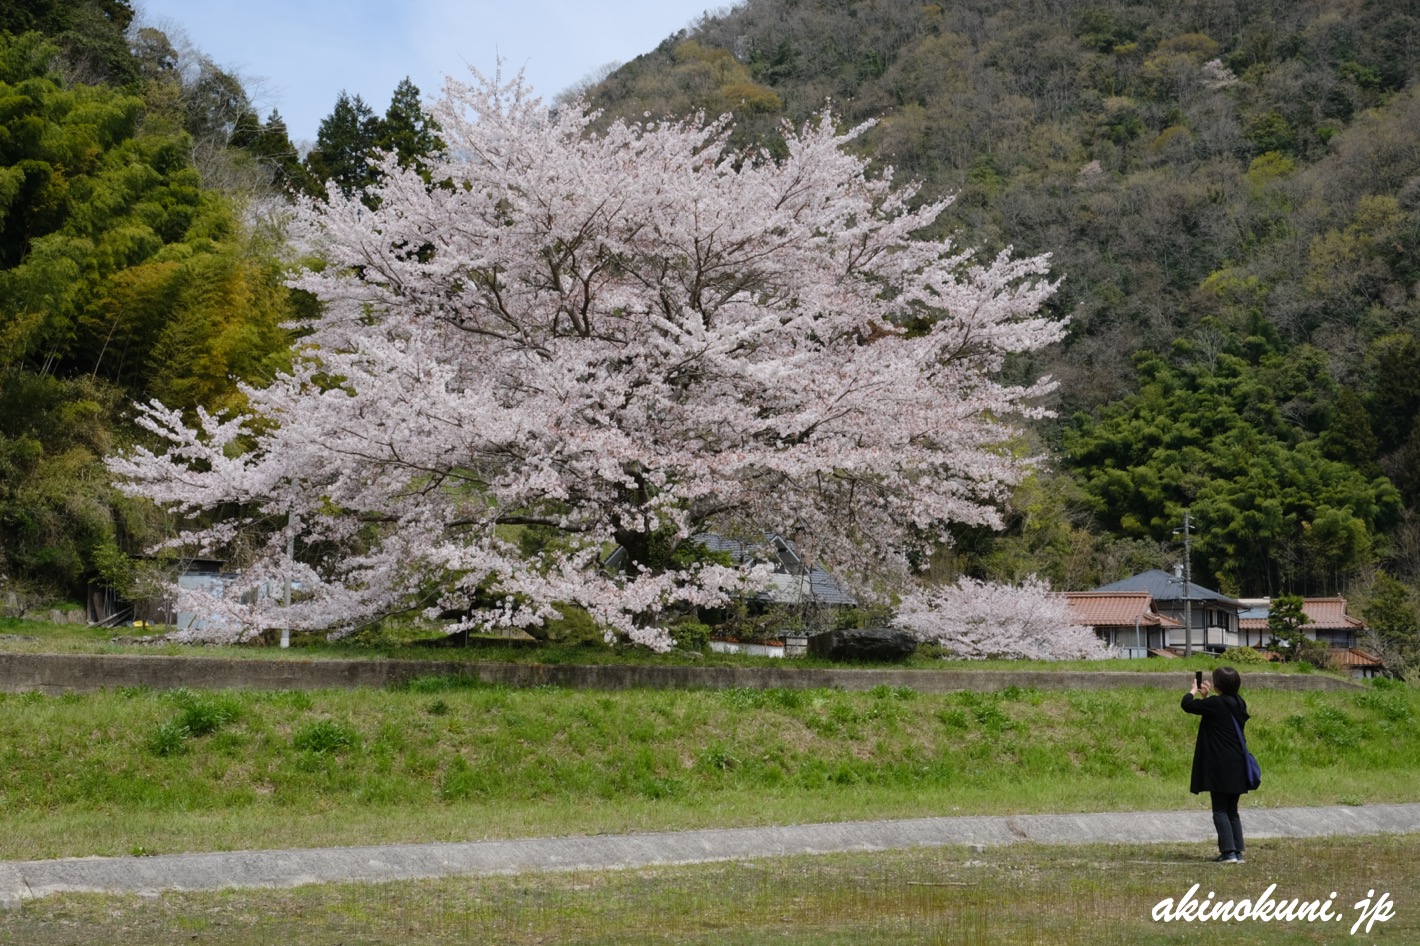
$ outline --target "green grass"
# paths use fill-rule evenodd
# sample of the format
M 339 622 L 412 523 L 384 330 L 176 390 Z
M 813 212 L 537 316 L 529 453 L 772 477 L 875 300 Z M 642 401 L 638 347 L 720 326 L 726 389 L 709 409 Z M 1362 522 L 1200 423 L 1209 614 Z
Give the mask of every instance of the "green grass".
M 1206 804 L 1185 791 L 1197 721 L 1179 710 L 1175 693 L 1155 689 L 929 694 L 885 686 L 865 693 L 827 690 L 626 691 L 516 690 L 437 678 L 385 691 L 211 692 L 125 690 L 58 696 L 0 694 L 0 859 L 468 839 L 960 814 L 1199 808 Z M 1245 804 L 1272 806 L 1420 801 L 1420 691 L 1385 685 L 1352 692 L 1253 691 L 1249 742 L 1265 768 L 1264 787 Z
M 609 872 L 583 872 L 213 893 L 167 893 L 160 897 L 68 895 L 26 902 L 21 910 L 0 915 L 0 941 L 35 945 L 215 942 L 240 946 L 287 942 L 323 946 L 390 943 L 603 946 L 614 944 L 869 946 L 936 944 L 959 946 L 1176 946 L 1224 943 L 1230 946 L 1287 946 L 1324 943 L 1413 944 L 1420 938 L 1420 835 L 1399 837 L 1260 840 L 1249 845 L 1249 863 L 1232 868 L 1207 863 L 1202 847 L 1180 845 L 1056 847 L 1018 845 L 976 853 L 960 848 L 807 857 Z M 1340 923 L 1159 923 L 1150 914 L 1159 900 L 1180 898 L 1195 883 L 1202 884 L 1196 898 L 1253 899 L 1275 882 L 1274 899 L 1327 900 L 1335 890 Z M 1395 905 L 1393 918 L 1353 937 L 1348 933 L 1360 913 L 1354 906 L 1370 890 L 1386 894 Z

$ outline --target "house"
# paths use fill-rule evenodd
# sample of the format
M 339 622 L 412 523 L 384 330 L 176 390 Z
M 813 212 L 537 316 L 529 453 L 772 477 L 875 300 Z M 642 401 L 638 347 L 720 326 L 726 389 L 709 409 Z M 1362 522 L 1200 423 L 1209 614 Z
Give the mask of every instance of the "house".
M 1220 652 L 1230 647 L 1244 646 L 1238 617 L 1245 608 L 1242 602 L 1193 582 L 1185 582 L 1179 567 L 1174 575 L 1155 569 L 1099 587 L 1096 592 L 1146 592 L 1152 600 L 1156 613 L 1173 621 L 1175 625 L 1163 628 L 1162 633 L 1171 649 L 1182 649 L 1191 641 L 1192 648 Z M 1185 610 L 1190 611 L 1192 628 L 1184 629 Z
M 1146 591 L 1095 591 L 1091 592 L 1068 592 L 1063 595 L 1070 610 L 1075 624 L 1091 627 L 1102 640 L 1125 657 L 1147 657 L 1150 650 L 1160 650 L 1168 646 L 1166 636 L 1174 630 L 1182 627 L 1182 623 L 1156 612 L 1152 596 Z
M 736 564 L 753 563 L 766 563 L 774 566 L 768 587 L 752 596 L 748 600 L 764 605 L 851 607 L 857 604 L 855 596 L 847 590 L 822 566 L 805 564 L 793 541 L 773 533 L 766 534 L 761 542 L 749 542 L 708 533 L 694 536 L 694 540 L 711 553 L 727 553 Z M 603 563 L 604 570 L 615 572 L 622 568 L 626 552 L 618 547 Z
M 1303 598 L 1303 612 L 1309 620 L 1298 629 L 1310 638 L 1330 645 L 1331 663 L 1356 677 L 1367 678 L 1377 676 L 1384 668 L 1380 658 L 1358 646 L 1367 627 L 1364 622 L 1347 614 L 1345 597 L 1336 596 L 1324 598 Z M 1268 624 L 1270 612 L 1270 598 L 1242 599 L 1248 607 L 1241 615 L 1240 622 L 1245 639 L 1254 640 L 1259 647 L 1271 644 L 1272 637 Z
M 1309 620 L 1299 628 L 1309 638 L 1328 643 L 1332 648 L 1347 649 L 1357 646 L 1360 636 L 1365 629 L 1365 623 L 1347 614 L 1345 598 L 1338 596 L 1326 598 L 1303 598 L 1303 611 Z M 1242 599 L 1247 609 L 1240 615 L 1240 626 L 1249 643 L 1265 647 L 1273 639 L 1268 627 L 1270 611 L 1270 598 Z

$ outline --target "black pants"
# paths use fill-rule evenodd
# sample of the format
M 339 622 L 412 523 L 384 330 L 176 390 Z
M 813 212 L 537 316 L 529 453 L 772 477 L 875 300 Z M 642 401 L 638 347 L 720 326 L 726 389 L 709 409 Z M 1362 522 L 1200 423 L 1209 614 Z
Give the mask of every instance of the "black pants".
M 1240 794 L 1210 792 L 1213 819 L 1217 833 L 1220 853 L 1236 852 L 1241 855 L 1244 850 L 1244 839 L 1238 809 Z

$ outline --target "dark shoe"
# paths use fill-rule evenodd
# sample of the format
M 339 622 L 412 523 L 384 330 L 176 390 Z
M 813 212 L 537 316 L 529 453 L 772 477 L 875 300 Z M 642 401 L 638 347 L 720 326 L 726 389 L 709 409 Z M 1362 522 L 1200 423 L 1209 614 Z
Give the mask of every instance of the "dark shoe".
M 1244 863 L 1243 859 L 1237 852 L 1225 852 L 1212 859 L 1212 862 L 1219 863 Z

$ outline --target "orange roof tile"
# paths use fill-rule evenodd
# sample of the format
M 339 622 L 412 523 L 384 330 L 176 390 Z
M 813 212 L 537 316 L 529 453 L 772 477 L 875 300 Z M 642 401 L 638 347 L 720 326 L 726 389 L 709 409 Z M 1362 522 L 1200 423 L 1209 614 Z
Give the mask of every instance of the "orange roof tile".
M 1303 611 L 1311 621 L 1302 627 L 1307 630 L 1328 629 L 1347 630 L 1365 628 L 1364 622 L 1345 614 L 1346 602 L 1343 596 L 1331 598 L 1303 598 Z M 1265 630 L 1269 627 L 1267 618 L 1241 618 L 1239 622 L 1240 630 Z
M 1362 667 L 1381 666 L 1382 662 L 1378 657 L 1358 648 L 1353 648 L 1333 653 L 1331 659 L 1333 663 L 1342 666 Z
M 1346 602 L 1344 597 L 1334 597 L 1332 598 L 1304 598 L 1303 610 L 1310 621 L 1305 628 L 1334 629 L 1348 629 L 1365 627 L 1363 622 L 1346 614 Z
M 1137 623 L 1142 626 L 1180 627 L 1179 622 L 1156 613 L 1152 610 L 1152 599 L 1149 592 L 1065 592 L 1065 597 L 1077 624 L 1089 626 L 1133 626 Z

